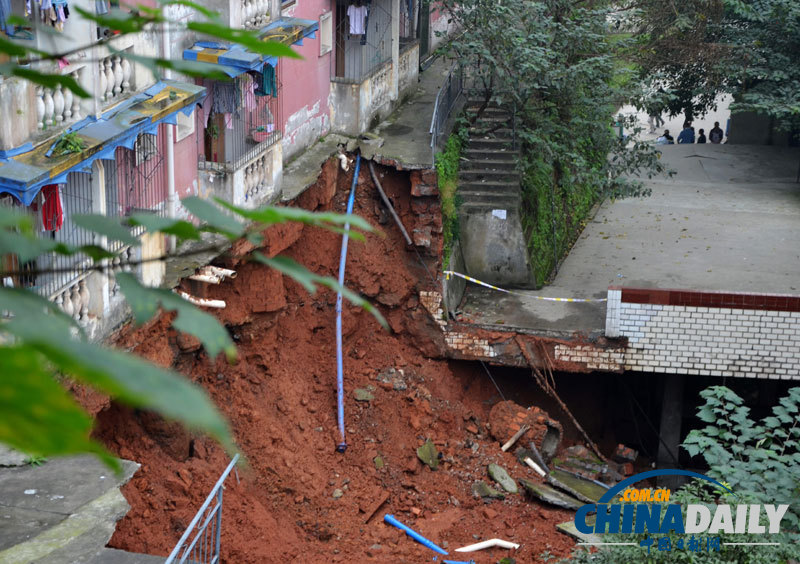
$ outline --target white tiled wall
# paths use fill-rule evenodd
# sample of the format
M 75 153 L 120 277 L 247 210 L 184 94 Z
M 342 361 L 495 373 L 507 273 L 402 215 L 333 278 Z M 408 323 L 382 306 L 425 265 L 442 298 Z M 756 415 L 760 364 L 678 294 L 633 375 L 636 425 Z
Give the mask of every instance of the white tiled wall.
M 620 290 L 609 290 L 606 326 L 606 335 L 610 337 L 628 337 L 628 345 L 624 358 L 625 370 L 703 375 L 782 379 L 800 379 L 800 313 L 762 310 L 642 304 L 620 302 Z

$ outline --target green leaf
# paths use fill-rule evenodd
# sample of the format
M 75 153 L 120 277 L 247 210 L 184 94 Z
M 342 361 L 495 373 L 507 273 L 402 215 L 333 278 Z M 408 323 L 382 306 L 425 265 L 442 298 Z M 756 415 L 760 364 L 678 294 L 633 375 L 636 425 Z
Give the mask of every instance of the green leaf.
M 15 207 L 4 206 L 0 206 L 0 228 L 6 228 L 10 227 L 26 234 L 33 234 L 33 224 L 34 224 L 32 215 L 24 212 Z
M 170 69 L 194 77 L 203 77 L 216 80 L 229 81 L 230 77 L 221 70 L 219 65 L 196 61 L 189 61 L 165 59 L 138 55 L 129 51 L 121 51 L 111 48 L 109 49 L 112 53 L 148 68 L 157 79 L 159 72 L 159 68 Z
M 0 66 L 0 73 L 4 75 L 16 76 L 47 88 L 52 89 L 59 85 L 64 89 L 70 90 L 74 95 L 83 98 L 90 98 L 91 94 L 82 88 L 76 80 L 68 75 L 49 74 L 11 63 Z
M 57 242 L 49 239 L 43 239 L 37 238 L 31 235 L 25 235 L 5 230 L 0 229 L 0 255 L 11 254 L 16 254 L 20 263 L 26 262 L 55 249 L 60 245 Z
M 316 284 L 326 287 L 337 292 L 341 292 L 343 297 L 355 305 L 372 314 L 384 329 L 389 329 L 388 324 L 378 310 L 365 299 L 340 284 L 333 278 L 320 276 L 311 272 L 291 259 L 284 257 L 269 258 L 258 252 L 254 252 L 252 256 L 256 261 L 271 267 L 290 277 L 311 293 L 316 292 Z
M 96 22 L 100 27 L 109 28 L 123 35 L 137 33 L 144 30 L 146 26 L 156 23 L 161 23 L 165 21 L 159 10 L 157 13 L 149 12 L 149 16 L 144 17 L 133 12 L 128 12 L 118 9 L 113 9 L 107 14 L 99 15 L 93 11 L 88 11 L 76 5 L 73 9 L 85 19 Z
M 113 253 L 98 245 L 85 245 L 78 248 L 79 252 L 85 254 L 91 258 L 94 262 L 98 262 L 104 259 L 112 259 L 116 257 L 118 253 Z
M 202 388 L 194 385 L 178 374 L 163 369 L 134 355 L 105 348 L 97 344 L 73 340 L 57 343 L 48 339 L 33 337 L 25 339 L 25 343 L 37 349 L 62 371 L 102 391 L 110 394 L 131 406 L 153 410 L 167 418 L 178 421 L 191 428 L 202 431 L 217 439 L 230 451 L 234 446 L 227 424 Z
M 173 322 L 173 326 L 178 330 L 191 334 L 200 340 L 211 358 L 216 357 L 220 352 L 224 352 L 230 362 L 236 359 L 236 349 L 228 333 L 215 317 L 199 309 L 173 292 L 164 289 L 150 288 L 141 285 L 131 273 L 117 273 L 117 280 L 132 310 L 137 323 L 141 324 L 149 320 L 157 313 L 159 306 L 166 311 L 177 311 L 177 316 Z
M 133 213 L 130 217 L 130 223 L 134 226 L 141 226 L 145 227 L 147 231 L 152 233 L 159 232 L 170 235 L 174 235 L 183 240 L 201 240 L 201 232 L 191 223 L 184 220 L 177 220 L 158 216 L 146 213 Z
M 226 214 L 219 208 L 207 201 L 195 196 L 191 196 L 181 200 L 182 205 L 200 220 L 205 222 L 211 227 L 216 229 L 221 233 L 231 238 L 238 238 L 245 232 L 244 225 L 231 216 Z
M 103 446 L 90 439 L 92 420 L 74 401 L 68 392 L 55 381 L 36 350 L 27 346 L 0 347 L 0 372 L 3 376 L 0 380 L 0 441 L 30 455 L 41 457 L 75 454 L 85 452 L 94 453 L 115 470 L 119 470 L 119 462 L 107 452 Z
M 188 30 L 197 32 L 206 35 L 244 46 L 251 52 L 263 55 L 280 57 L 297 58 L 303 58 L 288 46 L 272 41 L 263 41 L 258 37 L 258 33 L 254 31 L 236 29 L 232 29 L 224 25 L 210 22 L 188 22 L 186 26 Z
M 138 246 L 142 243 L 132 235 L 127 227 L 123 226 L 119 218 L 104 215 L 94 214 L 72 214 L 72 219 L 74 223 L 86 229 L 100 234 L 105 236 L 110 240 L 123 242 L 124 244 L 132 246 Z
M 341 225 L 350 224 L 351 229 L 357 229 L 367 232 L 372 232 L 373 228 L 365 219 L 353 214 L 341 214 L 330 212 L 311 212 L 302 208 L 288 207 L 278 207 L 268 206 L 253 210 L 245 209 L 229 203 L 216 197 L 215 202 L 245 218 L 259 223 L 265 226 L 293 221 L 325 228 L 329 228 L 333 225 Z

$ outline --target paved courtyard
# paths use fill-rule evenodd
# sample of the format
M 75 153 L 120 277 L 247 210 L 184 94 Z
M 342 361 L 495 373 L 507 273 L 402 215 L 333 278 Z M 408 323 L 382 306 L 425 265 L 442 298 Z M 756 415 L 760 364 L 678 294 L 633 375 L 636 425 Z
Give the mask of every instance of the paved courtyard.
M 524 292 L 511 296 L 470 285 L 464 312 L 476 323 L 570 334 L 576 330 L 595 335 L 604 332 L 605 303 L 558 303 L 536 300 L 532 296 L 603 298 L 609 285 L 800 294 L 800 184 L 795 183 L 800 157 L 799 149 L 761 146 L 704 144 L 663 146 L 663 159 L 676 173 L 674 177 L 646 181 L 652 192 L 651 197 L 603 202 L 595 217 L 589 222 L 552 284 L 536 292 Z

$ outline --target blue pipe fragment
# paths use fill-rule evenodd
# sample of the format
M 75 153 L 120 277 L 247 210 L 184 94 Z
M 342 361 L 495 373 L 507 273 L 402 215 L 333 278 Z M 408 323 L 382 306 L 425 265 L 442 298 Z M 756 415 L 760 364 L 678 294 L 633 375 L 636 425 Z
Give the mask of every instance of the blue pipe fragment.
M 446 551 L 435 544 L 407 526 L 395 519 L 393 515 L 387 514 L 384 517 L 384 521 L 389 524 L 390 524 L 403 531 L 409 536 L 424 546 L 442 555 L 449 555 Z
M 444 560 L 443 559 L 443 564 L 475 564 L 475 560 L 464 561 Z
M 340 435 L 340 441 L 336 448 L 337 452 L 344 453 L 347 447 L 345 436 L 344 409 L 343 366 L 342 341 L 342 294 L 340 290 L 337 294 L 336 309 L 336 344 L 337 366 L 337 401 L 338 423 Z M 349 237 L 349 222 L 345 224 L 340 258 L 338 282 L 340 286 L 344 286 L 346 259 Z M 353 209 L 355 192 L 360 168 L 360 155 L 358 153 L 347 206 L 346 214 L 351 214 Z

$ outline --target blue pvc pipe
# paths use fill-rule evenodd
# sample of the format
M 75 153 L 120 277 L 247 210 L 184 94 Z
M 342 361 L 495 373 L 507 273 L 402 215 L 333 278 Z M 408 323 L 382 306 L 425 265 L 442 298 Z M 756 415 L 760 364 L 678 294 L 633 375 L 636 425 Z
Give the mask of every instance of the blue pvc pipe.
M 345 436 L 344 408 L 343 364 L 342 341 L 342 294 L 340 290 L 337 294 L 336 309 L 336 344 L 337 366 L 337 398 L 338 424 L 340 435 L 340 441 L 336 448 L 337 452 L 344 453 L 347 447 Z M 338 282 L 340 286 L 344 286 L 346 259 L 349 237 L 349 221 L 345 225 L 340 258 Z M 357 154 L 356 163 L 347 206 L 346 214 L 351 214 L 353 209 L 355 192 L 360 169 L 360 154 Z
M 424 546 L 442 555 L 449 555 L 446 551 L 435 544 L 407 526 L 395 519 L 393 515 L 387 514 L 383 516 L 385 522 L 392 525 L 405 532 L 409 536 Z
M 475 560 L 464 561 L 444 560 L 443 559 L 443 564 L 475 564 Z

